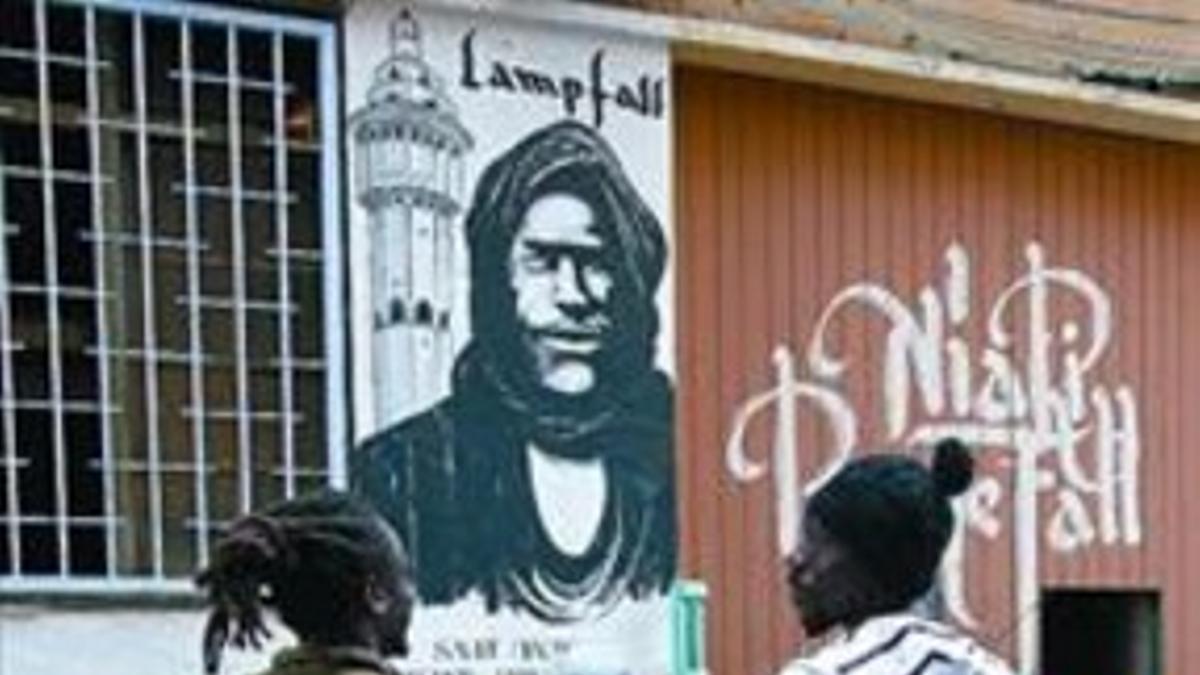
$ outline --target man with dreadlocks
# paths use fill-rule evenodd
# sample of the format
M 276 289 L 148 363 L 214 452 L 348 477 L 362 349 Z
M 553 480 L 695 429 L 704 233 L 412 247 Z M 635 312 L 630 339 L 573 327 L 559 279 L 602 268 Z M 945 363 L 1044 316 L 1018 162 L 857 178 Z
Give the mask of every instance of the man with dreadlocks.
M 276 653 L 267 675 L 365 675 L 394 673 L 383 659 L 406 654 L 412 603 L 409 564 L 399 540 L 382 519 L 357 499 L 329 491 L 292 500 L 235 521 L 214 549 L 211 565 L 197 576 L 197 585 L 206 590 L 212 607 L 202 640 L 206 673 L 218 673 L 223 649 L 229 642 L 239 648 L 260 647 L 262 638 L 270 636 L 263 618 L 264 605 L 276 610 L 283 623 L 298 636 L 299 646 Z
M 787 560 L 787 581 L 808 638 L 833 637 L 816 654 L 794 660 L 780 675 L 1011 675 L 1007 665 L 950 626 L 918 617 L 911 608 L 930 589 L 954 525 L 950 499 L 966 491 L 973 477 L 973 460 L 964 445 L 954 438 L 937 444 L 931 470 L 908 457 L 876 455 L 850 461 L 810 498 L 803 513 L 799 543 Z
M 665 241 L 658 219 L 638 194 L 611 148 L 595 130 L 573 121 L 562 121 L 535 131 L 493 162 L 480 179 L 465 224 L 470 259 L 472 340 L 458 355 L 452 375 L 452 394 L 432 407 L 371 438 L 357 452 L 351 481 L 399 531 L 414 559 L 419 597 L 428 604 L 449 604 L 478 591 L 490 613 L 509 606 L 550 622 L 569 623 L 604 614 L 623 599 L 662 593 L 674 578 L 675 552 L 671 381 L 653 365 L 658 322 L 654 300 L 665 266 Z

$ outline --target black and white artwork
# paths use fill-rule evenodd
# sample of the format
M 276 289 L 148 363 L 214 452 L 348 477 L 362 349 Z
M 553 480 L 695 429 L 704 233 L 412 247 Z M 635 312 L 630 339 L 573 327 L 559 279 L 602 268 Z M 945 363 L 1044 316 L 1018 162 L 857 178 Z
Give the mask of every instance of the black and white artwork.
M 640 597 L 666 590 L 675 570 L 671 438 L 671 382 L 652 362 L 658 317 L 652 298 L 664 271 L 665 245 L 659 220 L 646 206 L 602 137 L 588 126 L 567 119 L 536 130 L 490 164 L 480 180 L 466 218 L 467 249 L 470 261 L 472 338 L 454 359 L 448 396 L 366 440 L 355 459 L 353 479 L 399 530 L 415 559 L 420 597 L 428 603 L 450 603 L 472 590 L 481 591 L 490 610 L 509 605 L 548 621 L 573 621 L 604 610 L 627 596 Z M 586 511 L 562 509 L 559 488 L 571 489 L 573 502 L 586 503 Z
M 355 204 L 350 233 L 355 448 L 350 461 L 350 486 L 367 497 L 397 530 L 413 558 L 421 607 L 414 630 L 415 661 L 472 672 L 551 672 L 572 661 L 587 660 L 589 672 L 665 672 L 667 598 L 677 569 L 669 257 L 668 69 L 665 46 L 432 7 L 381 2 L 355 2 L 347 18 L 347 106 Z

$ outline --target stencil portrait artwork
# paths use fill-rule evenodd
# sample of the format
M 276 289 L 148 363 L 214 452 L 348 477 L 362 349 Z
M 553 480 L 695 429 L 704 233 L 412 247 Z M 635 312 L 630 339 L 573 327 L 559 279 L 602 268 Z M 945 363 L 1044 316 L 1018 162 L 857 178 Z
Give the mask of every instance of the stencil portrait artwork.
M 465 219 L 471 335 L 454 359 L 448 396 L 369 437 L 354 453 L 352 481 L 397 529 L 415 562 L 418 596 L 425 604 L 449 604 L 478 593 L 491 613 L 511 608 L 549 622 L 574 622 L 604 614 L 623 601 L 661 595 L 674 579 L 675 553 L 672 381 L 654 364 L 659 318 L 654 296 L 663 278 L 667 252 L 663 228 L 605 139 L 594 128 L 566 119 L 535 130 L 490 162 L 478 181 Z

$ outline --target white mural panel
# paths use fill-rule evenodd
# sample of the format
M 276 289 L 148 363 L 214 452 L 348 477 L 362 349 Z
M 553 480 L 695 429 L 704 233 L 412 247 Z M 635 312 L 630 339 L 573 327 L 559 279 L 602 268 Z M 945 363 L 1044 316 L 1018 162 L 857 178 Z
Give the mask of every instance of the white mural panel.
M 430 3 L 353 2 L 345 19 L 347 139 L 353 203 L 349 222 L 355 448 L 351 457 L 350 486 L 369 498 L 397 530 L 414 558 L 420 606 L 404 673 L 665 673 L 669 650 L 668 599 L 676 558 L 670 305 L 669 63 L 665 45 L 443 8 Z

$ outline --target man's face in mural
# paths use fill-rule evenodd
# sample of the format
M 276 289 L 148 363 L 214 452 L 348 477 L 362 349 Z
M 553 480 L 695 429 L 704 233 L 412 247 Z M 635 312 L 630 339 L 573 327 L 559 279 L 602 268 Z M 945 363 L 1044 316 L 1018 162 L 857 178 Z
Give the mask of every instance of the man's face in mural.
M 597 383 L 596 357 L 612 324 L 609 303 L 614 283 L 612 270 L 606 261 L 608 245 L 598 225 L 594 208 L 577 196 L 564 192 L 553 192 L 540 197 L 531 204 L 515 237 L 509 259 L 510 279 L 521 337 L 532 360 L 535 374 L 541 385 L 560 394 L 575 395 L 588 393 Z

